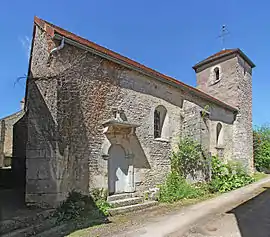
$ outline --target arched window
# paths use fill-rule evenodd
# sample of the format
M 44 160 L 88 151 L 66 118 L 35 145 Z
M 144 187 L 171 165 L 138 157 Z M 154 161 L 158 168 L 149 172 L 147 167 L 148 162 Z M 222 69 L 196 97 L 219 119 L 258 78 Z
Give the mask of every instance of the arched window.
M 214 70 L 215 74 L 215 79 L 217 82 L 220 78 L 220 72 L 218 67 L 217 66 Z
M 218 146 L 222 144 L 222 133 L 221 135 L 222 129 L 222 124 L 220 123 L 218 123 L 216 129 L 216 145 Z
M 154 138 L 160 138 L 162 137 L 162 133 L 164 122 L 167 112 L 166 108 L 164 106 L 158 105 L 160 106 L 157 106 L 154 112 Z

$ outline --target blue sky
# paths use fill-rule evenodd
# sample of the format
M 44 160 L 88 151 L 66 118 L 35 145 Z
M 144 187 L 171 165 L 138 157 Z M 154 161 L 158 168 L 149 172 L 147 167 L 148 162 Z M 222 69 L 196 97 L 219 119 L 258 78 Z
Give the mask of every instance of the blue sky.
M 0 118 L 19 110 L 20 101 L 24 96 L 25 79 L 17 80 L 17 78 L 26 75 L 28 67 L 28 55 L 29 43 L 32 35 L 33 19 L 35 15 L 97 43 L 109 48 L 188 84 L 195 86 L 195 75 L 191 66 L 223 48 L 218 37 L 222 25 L 226 24 L 230 33 L 225 42 L 226 48 L 241 48 L 256 65 L 253 74 L 253 125 L 268 123 L 270 119 L 270 111 L 268 104 L 270 100 L 270 80 L 268 80 L 270 31 L 270 17 L 269 13 L 270 1 L 232 0 L 191 0 L 185 1 L 173 0 L 169 1 L 149 0 L 124 1 L 100 0 L 83 1 L 59 0 L 34 1 L 26 0 L 3 0 L 0 4 L 0 28 L 1 32 L 0 57 L 1 72 L 0 83 Z

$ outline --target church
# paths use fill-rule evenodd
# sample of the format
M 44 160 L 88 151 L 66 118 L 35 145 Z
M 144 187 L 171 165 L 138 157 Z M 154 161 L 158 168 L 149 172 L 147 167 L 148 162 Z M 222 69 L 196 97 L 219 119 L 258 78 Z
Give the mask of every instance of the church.
M 251 173 L 253 169 L 252 105 L 252 70 L 256 65 L 239 49 L 225 49 L 205 59 L 193 66 L 197 83 L 196 88 L 190 86 L 92 42 L 36 17 L 34 21 L 32 44 L 26 88 L 24 121 L 27 135 L 24 149 L 26 169 L 25 174 L 25 202 L 40 205 L 56 206 L 65 199 L 71 190 L 76 190 L 88 195 L 93 189 L 102 188 L 108 190 L 109 196 L 132 194 L 139 196 L 149 189 L 154 188 L 165 180 L 167 174 L 170 170 L 170 158 L 172 150 L 180 138 L 188 136 L 199 142 L 208 152 L 225 160 L 235 160 L 241 162 Z M 19 143 L 15 146 L 23 147 Z

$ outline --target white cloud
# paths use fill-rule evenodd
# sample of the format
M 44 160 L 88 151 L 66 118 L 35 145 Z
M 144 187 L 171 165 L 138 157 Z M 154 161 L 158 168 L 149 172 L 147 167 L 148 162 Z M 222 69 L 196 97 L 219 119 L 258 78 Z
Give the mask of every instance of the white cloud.
M 22 45 L 23 49 L 24 49 L 28 60 L 29 60 L 31 48 L 31 41 L 30 37 L 26 36 L 22 37 L 24 38 L 20 37 L 19 39 Z

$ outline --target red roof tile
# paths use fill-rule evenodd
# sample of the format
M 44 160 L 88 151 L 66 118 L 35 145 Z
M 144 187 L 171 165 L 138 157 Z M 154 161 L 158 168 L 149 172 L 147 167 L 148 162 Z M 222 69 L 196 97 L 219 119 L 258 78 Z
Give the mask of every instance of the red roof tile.
M 154 76 L 156 76 L 171 82 L 176 85 L 180 86 L 184 89 L 186 89 L 191 92 L 205 99 L 213 102 L 233 111 L 237 111 L 236 108 L 221 101 L 205 93 L 200 90 L 190 86 L 173 78 L 160 73 L 154 70 L 139 63 L 119 54 L 97 44 L 81 37 L 74 34 L 50 23 L 35 16 L 34 22 L 43 29 L 54 38 L 55 33 L 59 34 L 65 37 L 75 41 L 83 45 L 94 49 L 102 53 L 110 56 L 138 69 Z
M 238 50 L 236 49 L 226 49 L 222 50 L 208 57 L 206 60 L 209 59 L 214 58 L 218 56 L 224 55 L 230 53 L 235 52 Z
M 210 56 L 204 60 L 198 63 L 194 66 L 193 67 L 194 70 L 196 70 L 200 67 L 205 64 L 213 61 L 220 58 L 236 53 L 238 54 L 247 61 L 252 68 L 256 66 L 255 65 L 240 49 L 236 48 L 237 49 L 226 49 L 219 51 L 220 52 L 214 54 Z

